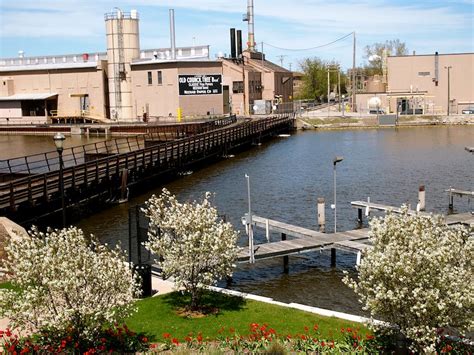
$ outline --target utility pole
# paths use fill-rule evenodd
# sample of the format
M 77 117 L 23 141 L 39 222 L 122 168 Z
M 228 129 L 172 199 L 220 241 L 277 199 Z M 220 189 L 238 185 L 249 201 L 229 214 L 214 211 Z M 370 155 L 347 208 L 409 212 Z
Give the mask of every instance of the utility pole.
M 447 69 L 448 73 L 447 71 L 448 76 L 447 83 L 448 98 L 447 105 L 447 114 L 449 117 L 450 113 L 450 69 L 453 67 L 451 66 L 446 66 L 443 68 Z
M 355 106 L 356 98 L 355 94 L 356 90 L 356 77 L 355 73 L 356 67 L 356 34 L 354 30 L 353 35 L 353 58 L 352 77 L 352 112 L 355 112 Z
M 329 99 L 330 93 L 330 68 L 328 65 L 327 72 L 327 104 L 328 112 L 327 110 L 328 118 L 330 115 L 330 103 Z
M 285 59 L 286 55 L 279 55 L 278 57 L 280 61 L 280 66 L 283 67 L 284 57 Z
M 338 97 L 339 107 L 339 111 L 341 111 L 341 92 L 340 75 L 340 69 L 341 68 L 337 67 L 338 75 Z

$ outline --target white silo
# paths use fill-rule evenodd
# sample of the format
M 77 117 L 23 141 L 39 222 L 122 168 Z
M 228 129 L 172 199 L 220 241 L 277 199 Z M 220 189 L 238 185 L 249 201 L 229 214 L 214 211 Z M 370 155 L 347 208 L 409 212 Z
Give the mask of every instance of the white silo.
M 123 121 L 129 121 L 138 120 L 133 116 L 132 103 L 131 66 L 132 59 L 140 58 L 139 31 L 139 22 L 137 10 L 133 10 L 129 13 L 122 12 L 119 8 L 114 12 L 105 14 L 107 45 L 108 75 L 110 115 L 112 120 Z

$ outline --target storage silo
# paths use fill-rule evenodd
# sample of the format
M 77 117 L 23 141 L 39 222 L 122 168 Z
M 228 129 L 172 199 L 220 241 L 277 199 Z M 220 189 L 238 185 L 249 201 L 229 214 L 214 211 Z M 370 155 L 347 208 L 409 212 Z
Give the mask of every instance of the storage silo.
M 112 120 L 123 121 L 134 121 L 138 118 L 133 116 L 132 103 L 131 65 L 132 60 L 140 57 L 139 32 L 139 23 L 138 14 L 136 10 L 126 13 L 116 8 L 116 12 L 109 13 L 105 14 L 107 45 L 108 75 L 110 115 Z

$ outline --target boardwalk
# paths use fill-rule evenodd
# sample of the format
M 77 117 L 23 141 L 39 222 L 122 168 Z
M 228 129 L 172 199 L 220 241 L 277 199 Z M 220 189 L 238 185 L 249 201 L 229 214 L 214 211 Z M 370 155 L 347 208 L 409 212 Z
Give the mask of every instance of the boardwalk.
M 390 212 L 397 213 L 401 213 L 402 209 L 401 208 L 388 205 L 374 203 L 362 201 L 352 201 L 351 204 L 353 208 L 362 209 L 368 209 L 374 211 Z M 445 221 L 447 225 L 464 225 L 470 228 L 474 228 L 474 215 L 470 212 L 465 213 L 453 214 L 445 216 Z M 416 214 L 422 216 L 429 217 L 433 215 L 433 213 L 423 212 L 418 212 L 413 210 L 409 210 L 408 214 L 412 215 Z M 454 190 L 458 192 L 467 193 L 463 195 L 473 196 L 472 192 L 452 189 L 446 191 L 448 192 Z
M 363 243 L 368 240 L 368 229 L 360 229 L 351 231 L 328 234 L 285 223 L 256 216 L 252 216 L 252 220 L 254 227 L 265 229 L 268 227 L 270 231 L 293 237 L 293 239 L 259 244 L 254 246 L 254 254 L 255 260 L 259 260 L 271 258 L 279 256 L 284 256 L 328 248 L 333 248 L 357 253 L 362 251 L 371 246 Z M 237 261 L 241 263 L 249 262 L 249 249 L 243 249 L 238 256 Z
M 293 128 L 294 118 L 290 116 L 274 117 L 242 123 L 170 142 L 153 144 L 123 153 L 112 152 L 71 166 L 64 166 L 64 182 L 66 202 L 69 206 L 94 199 L 107 200 L 113 200 L 123 193 L 124 188 L 132 187 L 148 179 L 165 174 L 174 174 L 204 160 L 225 155 L 231 150 L 289 130 Z M 31 174 L 0 184 L 0 213 L 18 222 L 22 222 L 30 218 L 60 210 L 60 199 L 59 170 L 54 170 L 43 173 Z

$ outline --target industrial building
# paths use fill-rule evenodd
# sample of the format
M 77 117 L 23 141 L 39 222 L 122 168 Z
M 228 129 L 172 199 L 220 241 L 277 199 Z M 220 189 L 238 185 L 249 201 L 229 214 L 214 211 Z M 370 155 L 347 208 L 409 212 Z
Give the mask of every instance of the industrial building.
M 357 93 L 357 109 L 361 113 L 382 110 L 386 113 L 417 114 L 461 114 L 463 110 L 474 106 L 474 53 L 441 54 L 437 53 L 425 55 L 388 56 L 386 60 L 386 72 L 383 76 L 371 78 L 370 82 L 367 82 L 365 93 Z
M 237 39 L 234 29 L 231 44 L 234 49 L 229 58 L 222 56 L 214 61 L 210 59 L 209 46 L 175 47 L 174 11 L 170 9 L 170 47 L 142 50 L 140 46 L 139 25 L 139 14 L 134 10 L 127 13 L 120 10 L 105 14 L 106 42 L 107 52 L 34 57 L 26 57 L 22 51 L 17 58 L 0 58 L 0 123 L 46 123 L 54 120 L 83 118 L 104 122 L 119 122 L 146 121 L 161 117 L 197 117 L 235 113 L 242 115 L 249 114 L 256 100 L 278 101 L 288 101 L 292 99 L 292 77 L 290 72 L 266 60 L 262 54 L 255 52 L 253 25 L 253 0 L 248 0 L 249 43 L 247 50 L 242 51 L 241 30 Z M 240 41 L 238 54 L 236 41 Z

